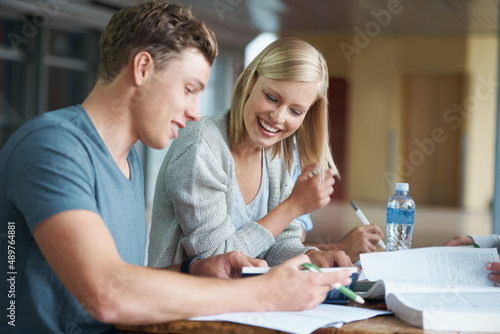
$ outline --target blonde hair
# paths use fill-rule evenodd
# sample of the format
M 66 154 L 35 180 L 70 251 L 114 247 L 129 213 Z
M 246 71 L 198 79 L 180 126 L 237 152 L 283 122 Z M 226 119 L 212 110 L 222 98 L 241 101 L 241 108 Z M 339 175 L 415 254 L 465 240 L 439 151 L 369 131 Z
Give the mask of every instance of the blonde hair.
M 304 82 L 318 82 L 318 93 L 315 101 L 306 114 L 302 124 L 295 133 L 301 169 L 312 163 L 318 162 L 318 172 L 323 174 L 326 169 L 333 168 L 338 175 L 331 153 L 329 139 L 328 100 L 327 94 L 328 88 L 328 71 L 325 59 L 319 51 L 307 42 L 293 37 L 285 37 L 277 40 L 266 47 L 245 69 L 239 77 L 233 91 L 229 117 L 229 138 L 230 146 L 234 147 L 242 141 L 245 131 L 243 119 L 243 113 L 244 107 L 256 81 L 259 76 L 274 80 Z M 272 158 L 279 157 L 283 159 L 290 173 L 293 162 L 293 135 L 275 144 L 269 148 Z

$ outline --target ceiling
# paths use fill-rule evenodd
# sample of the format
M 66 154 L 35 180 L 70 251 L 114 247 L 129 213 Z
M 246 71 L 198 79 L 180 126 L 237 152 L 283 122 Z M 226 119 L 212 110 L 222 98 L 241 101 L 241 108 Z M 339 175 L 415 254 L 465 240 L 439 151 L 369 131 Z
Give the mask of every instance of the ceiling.
M 437 34 L 444 35 L 489 34 L 497 34 L 498 8 L 499 0 L 354 0 L 315 0 L 306 2 L 301 0 L 281 0 L 286 8 L 281 15 L 281 29 L 285 31 L 308 31 L 318 33 L 354 33 L 355 26 L 363 30 L 368 28 L 376 32 L 377 24 L 381 34 Z
M 204 19 L 214 31 L 220 41 L 238 46 L 245 45 L 261 32 L 268 31 L 284 34 L 356 34 L 358 30 L 379 35 L 406 34 L 446 35 L 462 36 L 470 34 L 481 35 L 496 35 L 498 30 L 498 9 L 500 0 L 307 0 L 173 0 L 190 7 L 195 15 Z M 45 10 L 53 20 L 63 24 L 74 24 L 97 29 L 102 29 L 115 10 L 146 0 L 0 0 L 0 15 L 16 15 L 35 14 Z M 58 7 L 42 8 L 44 4 L 55 3 Z

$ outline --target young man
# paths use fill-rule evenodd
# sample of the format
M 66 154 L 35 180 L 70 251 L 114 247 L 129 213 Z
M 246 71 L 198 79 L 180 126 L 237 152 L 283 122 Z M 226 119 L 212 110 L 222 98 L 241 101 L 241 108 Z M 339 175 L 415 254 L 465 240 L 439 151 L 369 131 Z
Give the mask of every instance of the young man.
M 207 83 L 211 65 L 217 53 L 217 45 L 213 33 L 181 6 L 156 1 L 124 9 L 114 15 L 101 37 L 101 59 L 98 81 L 87 99 L 79 105 L 44 114 L 27 123 L 12 136 L 0 152 L 0 233 L 7 236 L 2 242 L 5 256 L 2 262 L 1 293 L 8 298 L 2 298 L 1 307 L 7 314 L 0 326 L 1 333 L 101 333 L 113 331 L 113 324 L 137 324 L 161 322 L 201 315 L 233 311 L 300 310 L 313 307 L 324 299 L 333 282 L 347 283 L 350 272 L 316 274 L 299 271 L 299 265 L 309 260 L 306 254 L 290 260 L 260 277 L 230 280 L 200 278 L 174 272 L 179 266 L 166 270 L 143 267 L 146 232 L 142 170 L 133 144 L 138 140 L 153 148 L 164 148 L 188 122 L 199 120 L 199 97 Z M 245 265 L 264 265 L 260 261 L 249 258 L 240 253 L 232 253 L 186 263 L 184 270 L 202 276 L 229 277 L 231 273 Z

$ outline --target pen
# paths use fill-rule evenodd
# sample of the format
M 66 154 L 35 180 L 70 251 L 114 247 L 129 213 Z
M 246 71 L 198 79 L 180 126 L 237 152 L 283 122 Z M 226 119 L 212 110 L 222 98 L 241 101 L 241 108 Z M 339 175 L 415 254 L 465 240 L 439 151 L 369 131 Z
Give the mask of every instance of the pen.
M 350 201 L 350 203 L 353 207 L 357 215 L 363 223 L 365 225 L 370 225 L 370 223 L 367 219 L 362 212 L 354 202 L 355 201 Z M 386 246 L 384 242 L 380 239 L 378 242 L 378 244 L 382 249 L 386 249 Z
M 362 304 L 365 302 L 363 298 L 348 288 L 339 283 L 330 284 L 332 288 L 337 290 L 349 298 L 353 300 L 358 303 Z M 321 271 L 319 267 L 311 263 L 305 263 L 301 266 L 305 269 L 311 272 L 316 272 L 320 273 Z

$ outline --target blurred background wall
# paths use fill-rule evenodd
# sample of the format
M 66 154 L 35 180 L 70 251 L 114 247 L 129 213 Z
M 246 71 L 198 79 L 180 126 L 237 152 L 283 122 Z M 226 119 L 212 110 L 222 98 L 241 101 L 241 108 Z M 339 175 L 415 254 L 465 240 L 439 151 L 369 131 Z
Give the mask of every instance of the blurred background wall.
M 410 193 L 419 205 L 483 212 L 489 212 L 493 196 L 498 74 L 498 0 L 316 0 L 312 1 L 290 0 L 173 0 L 189 7 L 215 31 L 220 45 L 220 54 L 213 67 L 208 86 L 201 103 L 202 115 L 209 115 L 228 108 L 233 84 L 244 66 L 247 46 L 264 32 L 279 36 L 295 36 L 309 41 L 325 55 L 330 70 L 331 133 L 334 155 L 343 176 L 337 183 L 335 197 L 338 202 L 357 200 L 385 207 L 385 201 L 392 194 L 396 180 L 410 182 Z M 114 11 L 142 0 L 0 0 L 0 147 L 21 124 L 43 112 L 82 102 L 94 85 L 99 57 L 98 36 Z M 144 163 L 147 206 L 151 205 L 157 172 L 165 152 L 148 149 L 138 142 L 137 147 Z M 265 43 L 251 43 L 258 51 Z

